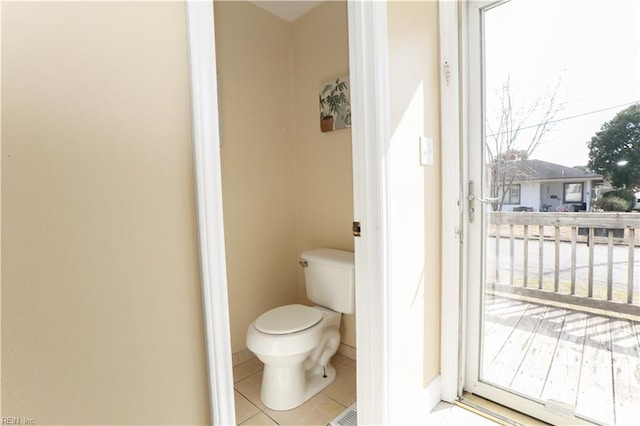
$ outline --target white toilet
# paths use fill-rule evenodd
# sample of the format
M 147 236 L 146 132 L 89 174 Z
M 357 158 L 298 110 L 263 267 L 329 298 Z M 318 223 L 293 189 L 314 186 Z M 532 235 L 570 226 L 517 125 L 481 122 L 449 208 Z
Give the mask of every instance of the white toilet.
M 329 362 L 331 357 L 335 354 L 340 343 L 340 335 L 339 330 L 342 313 L 353 313 L 355 309 L 354 253 L 335 249 L 322 248 L 302 253 L 300 263 L 304 266 L 307 296 L 310 300 L 319 305 L 311 307 L 297 304 L 279 307 L 268 311 L 257 318 L 249 327 L 247 337 L 247 346 L 264 364 L 261 394 L 262 402 L 268 407 L 275 410 L 287 410 L 297 407 L 329 385 L 335 380 L 336 372 Z

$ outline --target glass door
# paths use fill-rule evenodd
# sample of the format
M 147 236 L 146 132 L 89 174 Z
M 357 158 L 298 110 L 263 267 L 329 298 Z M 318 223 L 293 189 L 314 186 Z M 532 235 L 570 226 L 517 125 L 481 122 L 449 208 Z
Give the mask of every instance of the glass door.
M 640 213 L 634 212 L 640 187 L 640 3 L 635 1 L 561 1 L 515 0 L 492 2 L 467 2 L 463 13 L 468 83 L 467 148 L 469 225 L 467 243 L 467 347 L 465 367 L 465 390 L 554 424 L 635 424 L 640 414 L 640 294 Z

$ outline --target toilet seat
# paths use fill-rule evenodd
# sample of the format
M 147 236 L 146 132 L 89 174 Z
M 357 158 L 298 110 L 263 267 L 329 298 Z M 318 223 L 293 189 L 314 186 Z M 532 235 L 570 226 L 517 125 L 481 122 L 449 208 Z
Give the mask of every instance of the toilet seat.
M 295 333 L 312 327 L 319 323 L 322 319 L 323 315 L 321 311 L 304 305 L 295 304 L 293 305 L 288 305 L 275 308 L 264 313 L 255 321 L 255 328 L 261 332 L 274 335 L 279 335 Z

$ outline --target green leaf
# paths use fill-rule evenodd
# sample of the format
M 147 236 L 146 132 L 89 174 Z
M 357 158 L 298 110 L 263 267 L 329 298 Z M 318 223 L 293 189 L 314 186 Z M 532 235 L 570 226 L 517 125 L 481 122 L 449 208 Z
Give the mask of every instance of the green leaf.
M 635 104 L 617 113 L 615 117 L 602 125 L 600 130 L 591 139 L 588 143 L 589 151 L 589 168 L 597 173 L 602 174 L 616 187 L 624 187 L 631 188 L 640 186 L 640 104 Z M 622 159 L 628 162 L 623 166 L 618 164 Z

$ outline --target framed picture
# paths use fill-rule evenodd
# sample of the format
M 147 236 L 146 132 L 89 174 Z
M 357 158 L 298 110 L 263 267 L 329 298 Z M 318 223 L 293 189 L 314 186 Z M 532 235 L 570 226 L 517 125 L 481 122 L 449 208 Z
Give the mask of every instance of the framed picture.
M 320 117 L 320 127 L 322 132 L 327 132 L 346 128 L 351 126 L 351 115 L 350 104 L 349 83 L 348 76 L 343 76 L 326 83 L 321 86 L 319 95 Z

